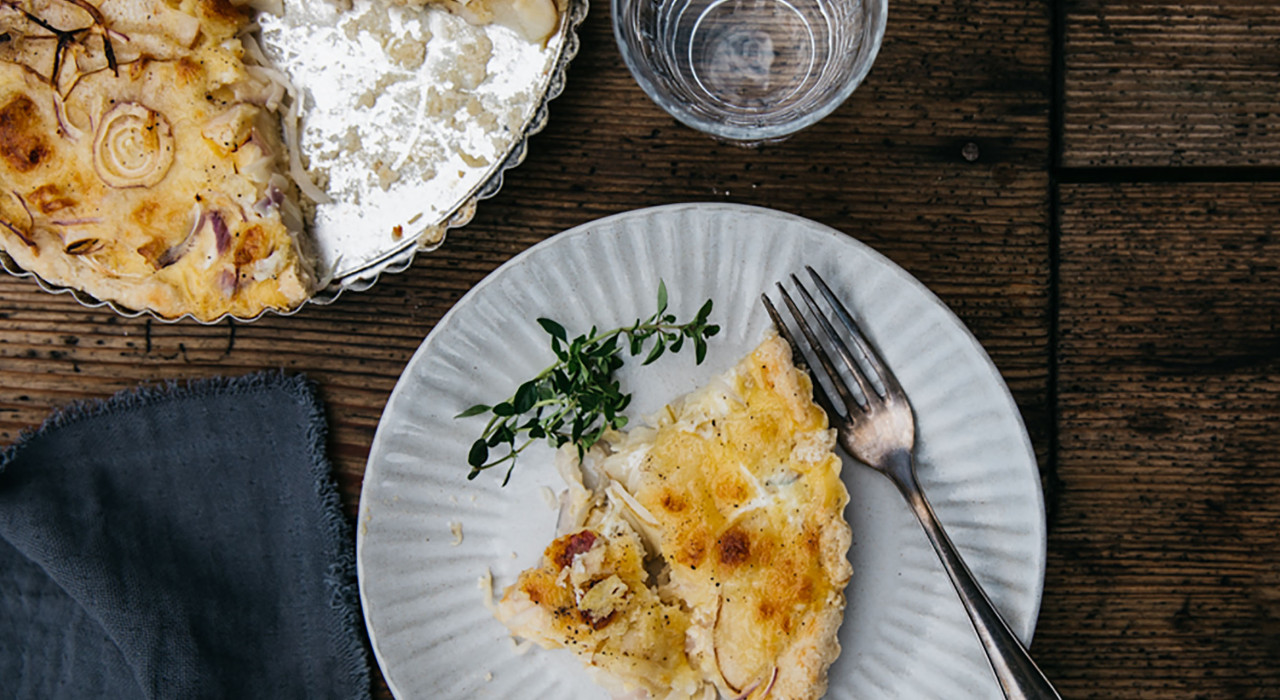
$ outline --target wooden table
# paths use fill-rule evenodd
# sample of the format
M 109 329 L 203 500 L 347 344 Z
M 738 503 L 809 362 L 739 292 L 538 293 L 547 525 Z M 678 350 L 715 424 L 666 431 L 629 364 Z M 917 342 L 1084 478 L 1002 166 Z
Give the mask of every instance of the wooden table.
M 439 249 L 369 290 L 289 317 L 207 327 L 128 319 L 38 291 L 29 280 L 0 278 L 0 442 L 10 443 L 60 405 L 152 382 L 281 368 L 313 377 L 328 404 L 333 459 L 348 511 L 354 516 L 366 456 L 383 404 L 412 351 L 463 293 L 511 256 L 565 228 L 626 209 L 689 200 L 744 202 L 801 214 L 845 231 L 889 256 L 935 291 L 971 327 L 1011 386 L 1036 447 L 1049 503 L 1048 567 L 1034 653 L 1066 698 L 1280 698 L 1280 230 L 1280 10 L 1272 0 L 893 0 L 882 53 L 866 84 L 830 118 L 785 143 L 751 151 L 717 144 L 675 123 L 643 96 L 620 61 L 603 4 L 594 7 L 582 30 L 582 48 L 547 130 L 533 139 L 526 164 L 508 174 L 503 191 Z

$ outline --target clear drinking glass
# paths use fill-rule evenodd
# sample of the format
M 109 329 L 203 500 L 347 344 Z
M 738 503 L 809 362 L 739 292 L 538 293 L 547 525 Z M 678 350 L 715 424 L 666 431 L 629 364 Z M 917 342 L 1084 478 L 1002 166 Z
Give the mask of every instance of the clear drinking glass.
M 614 33 L 625 62 L 642 89 L 660 106 L 682 123 L 723 140 L 747 144 L 778 140 L 818 121 L 840 105 L 866 76 L 879 49 L 884 34 L 888 0 L 611 0 Z

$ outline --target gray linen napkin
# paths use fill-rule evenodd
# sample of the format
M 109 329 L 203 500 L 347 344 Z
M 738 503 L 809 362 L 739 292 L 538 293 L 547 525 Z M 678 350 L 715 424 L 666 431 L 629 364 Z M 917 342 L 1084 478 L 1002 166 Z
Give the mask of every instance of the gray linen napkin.
M 369 674 L 355 591 L 353 545 L 325 455 L 325 422 L 321 406 L 305 378 L 263 373 L 230 380 L 209 380 L 122 393 L 107 401 L 79 404 L 54 415 L 39 429 L 0 453 L 0 698 L 368 698 Z

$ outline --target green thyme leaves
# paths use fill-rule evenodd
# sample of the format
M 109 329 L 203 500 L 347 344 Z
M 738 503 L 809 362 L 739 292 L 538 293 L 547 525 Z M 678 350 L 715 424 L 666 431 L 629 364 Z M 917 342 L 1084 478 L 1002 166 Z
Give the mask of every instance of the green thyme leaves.
M 552 319 L 540 318 L 536 321 L 548 335 L 556 362 L 518 387 L 513 396 L 495 405 L 477 404 L 458 414 L 457 419 L 490 414 L 488 424 L 468 452 L 469 480 L 496 466 L 508 464 L 503 484 L 508 483 L 518 455 L 531 444 L 545 438 L 554 448 L 573 443 L 582 455 L 610 429 L 621 430 L 628 422 L 622 411 L 629 405 L 632 395 L 622 392 L 614 373 L 624 365 L 623 351 L 634 357 L 644 355 L 643 365 L 648 365 L 668 352 L 675 353 L 692 343 L 698 365 L 706 358 L 707 339 L 719 332 L 719 326 L 708 323 L 713 301 L 707 300 L 690 322 L 679 323 L 674 315 L 668 313 L 668 294 L 664 283 L 659 282 L 656 313 L 633 324 L 601 332 L 593 327 L 588 333 L 571 338 L 563 326 Z

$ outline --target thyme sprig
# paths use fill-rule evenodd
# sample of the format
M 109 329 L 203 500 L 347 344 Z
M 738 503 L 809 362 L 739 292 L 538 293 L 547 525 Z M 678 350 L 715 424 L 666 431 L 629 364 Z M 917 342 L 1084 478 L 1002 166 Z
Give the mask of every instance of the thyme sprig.
M 538 317 L 537 322 L 550 337 L 551 348 L 558 361 L 521 385 L 510 398 L 494 405 L 478 404 L 458 414 L 457 419 L 491 413 L 487 426 L 469 450 L 470 479 L 495 466 L 509 464 L 502 485 L 508 483 L 518 457 L 531 443 L 544 439 L 557 448 L 569 443 L 576 445 L 580 457 L 610 429 L 622 429 L 628 420 L 622 412 L 631 402 L 631 394 L 622 392 L 614 373 L 624 365 L 622 354 L 624 347 L 632 357 L 646 353 L 642 365 L 649 365 L 667 352 L 679 352 L 688 340 L 693 346 L 697 365 L 705 359 L 708 339 L 718 333 L 719 326 L 708 323 L 713 301 L 707 299 L 691 322 L 679 323 L 675 315 L 667 313 L 668 295 L 664 282 L 659 282 L 656 313 L 631 325 L 600 332 L 595 326 L 588 333 L 570 339 L 564 327 L 552 319 Z M 493 458 L 492 451 L 505 444 L 507 453 Z

